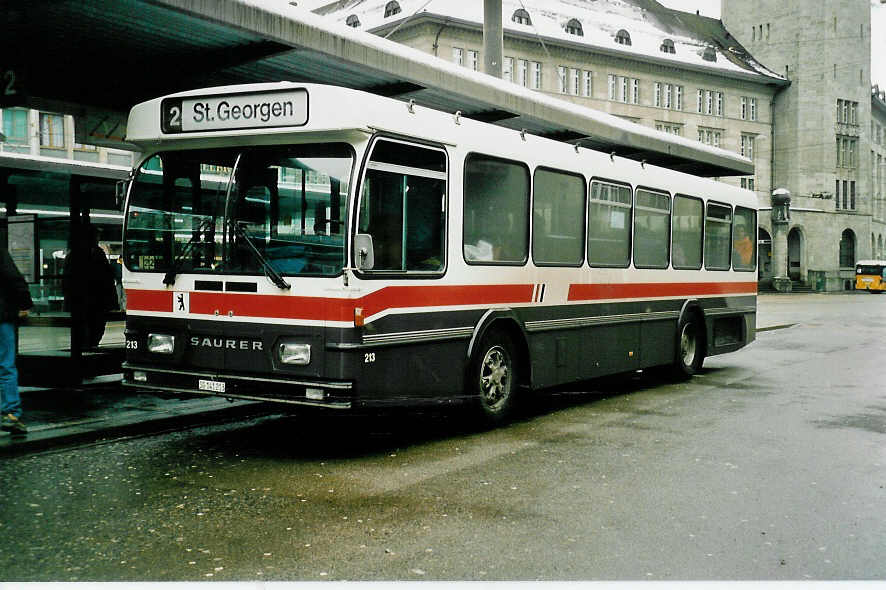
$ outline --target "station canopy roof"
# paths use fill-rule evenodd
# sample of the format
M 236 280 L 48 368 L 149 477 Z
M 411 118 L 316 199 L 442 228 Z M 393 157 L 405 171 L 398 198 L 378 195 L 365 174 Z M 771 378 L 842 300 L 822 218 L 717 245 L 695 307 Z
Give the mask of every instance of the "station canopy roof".
M 325 83 L 358 89 L 493 123 L 702 176 L 753 175 L 753 163 L 737 154 L 664 133 L 479 73 L 318 15 L 280 0 L 36 0 L 5 5 L 6 27 L 0 39 L 4 88 L 0 96 L 0 106 L 24 106 L 74 115 L 78 142 L 125 148 L 125 126 L 129 109 L 138 102 L 183 90 L 223 85 L 278 81 Z

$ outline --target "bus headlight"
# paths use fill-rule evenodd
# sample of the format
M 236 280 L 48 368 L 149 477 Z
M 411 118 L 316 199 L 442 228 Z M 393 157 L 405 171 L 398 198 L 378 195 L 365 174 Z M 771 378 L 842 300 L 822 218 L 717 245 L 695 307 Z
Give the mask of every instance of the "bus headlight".
M 304 366 L 310 364 L 311 354 L 311 346 L 308 344 L 301 344 L 284 342 L 279 344 L 278 351 L 278 357 L 281 363 L 286 364 L 300 365 Z
M 174 350 L 175 337 L 173 335 L 161 334 L 148 334 L 147 343 L 148 352 L 160 354 L 172 354 Z

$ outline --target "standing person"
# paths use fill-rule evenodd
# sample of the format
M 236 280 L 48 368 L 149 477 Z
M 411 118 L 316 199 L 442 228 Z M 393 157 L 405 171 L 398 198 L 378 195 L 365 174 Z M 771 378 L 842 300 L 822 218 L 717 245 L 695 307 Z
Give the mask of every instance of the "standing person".
M 82 243 L 72 243 L 69 252 L 65 259 L 63 274 L 63 291 L 68 309 L 73 311 L 75 307 L 81 310 L 85 317 L 84 325 L 80 326 L 83 345 L 87 348 L 97 347 L 105 331 L 106 317 L 107 312 L 117 308 L 118 303 L 114 275 L 112 268 L 105 252 L 98 244 L 98 230 L 91 224 L 84 228 Z
M 2 430 L 11 432 L 13 436 L 25 436 L 27 429 L 20 419 L 22 414 L 21 403 L 18 390 L 18 375 L 15 363 L 16 350 L 15 337 L 15 322 L 26 317 L 33 304 L 26 281 L 15 265 L 6 248 L 0 246 L 0 399 L 0 409 Z

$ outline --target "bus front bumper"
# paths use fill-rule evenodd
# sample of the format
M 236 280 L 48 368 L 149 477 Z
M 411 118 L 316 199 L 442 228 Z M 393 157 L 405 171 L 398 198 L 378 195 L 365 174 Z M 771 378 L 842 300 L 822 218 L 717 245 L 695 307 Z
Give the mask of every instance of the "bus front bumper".
M 353 384 L 346 382 L 296 380 L 298 379 L 269 378 L 246 375 L 216 373 L 205 371 L 185 371 L 173 369 L 151 367 L 123 363 L 123 385 L 147 390 L 208 395 L 229 398 L 348 410 L 353 407 Z

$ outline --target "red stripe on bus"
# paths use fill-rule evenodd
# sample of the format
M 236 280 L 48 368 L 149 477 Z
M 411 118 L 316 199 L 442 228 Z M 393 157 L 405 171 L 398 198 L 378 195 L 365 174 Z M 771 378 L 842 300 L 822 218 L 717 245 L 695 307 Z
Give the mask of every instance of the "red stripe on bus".
M 172 291 L 166 291 L 146 290 L 126 289 L 126 303 L 128 309 L 143 311 L 168 312 L 172 312 Z
M 757 282 L 752 282 L 722 283 L 640 283 L 618 284 L 571 284 L 569 288 L 568 301 L 583 301 L 607 299 L 638 299 L 658 297 L 685 297 L 705 295 L 721 295 L 740 294 L 757 295 Z
M 239 317 L 248 317 L 336 321 L 353 322 L 355 308 L 363 308 L 363 317 L 368 317 L 389 309 L 520 303 L 531 303 L 533 288 L 532 284 L 526 285 L 432 286 L 400 286 L 386 287 L 358 299 L 313 297 L 282 295 L 262 295 L 237 293 L 189 292 L 189 311 L 195 314 L 214 315 L 216 311 L 223 316 L 230 312 Z M 149 311 L 172 312 L 172 291 L 127 290 L 127 308 L 134 311 Z

